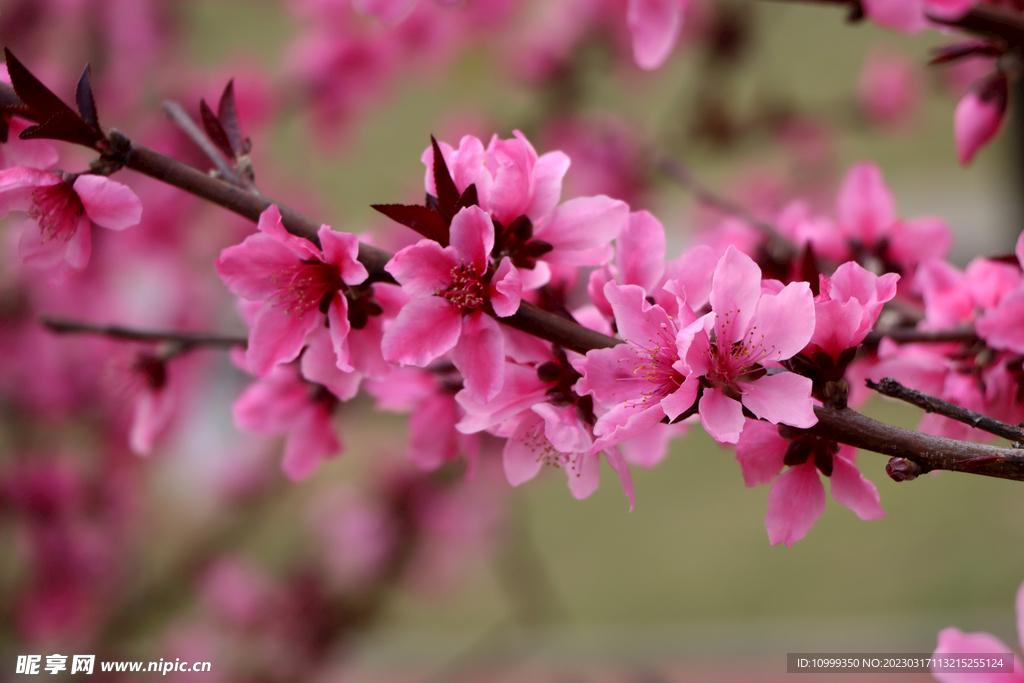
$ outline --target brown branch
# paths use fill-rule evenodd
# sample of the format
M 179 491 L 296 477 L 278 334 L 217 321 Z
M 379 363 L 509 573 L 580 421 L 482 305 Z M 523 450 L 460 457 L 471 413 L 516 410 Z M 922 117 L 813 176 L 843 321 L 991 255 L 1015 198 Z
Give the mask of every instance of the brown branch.
M 950 342 L 973 343 L 981 341 L 974 328 L 967 328 L 951 330 L 925 331 L 910 327 L 871 331 L 862 343 L 868 346 L 877 346 L 883 338 L 887 337 L 898 343 L 946 343 Z
M 936 413 L 1009 440 L 1015 443 L 1024 443 L 1024 429 L 981 414 L 919 391 L 907 387 L 890 377 L 885 377 L 878 383 L 866 379 L 867 386 L 883 395 L 912 404 L 930 413 Z
M 819 422 L 809 432 L 866 450 L 905 458 L 927 469 L 946 469 L 1024 481 L 1024 456 L 1011 450 L 931 436 L 877 422 L 852 410 L 815 407 Z M 132 143 L 118 131 L 111 131 L 99 152 L 116 155 L 114 161 L 215 203 L 253 221 L 272 203 L 280 207 L 285 228 L 292 233 L 318 243 L 316 235 L 319 224 L 298 212 L 257 193 L 248 192 L 148 148 Z M 524 302 L 516 314 L 499 320 L 512 327 L 580 353 L 616 345 L 623 341 L 590 330 L 554 314 Z M 359 258 L 376 281 L 394 281 L 384 268 L 391 255 L 379 249 L 360 244 Z M 9 102 L 14 95 L 11 87 L 0 82 L 0 102 Z
M 1010 46 L 1024 46 L 1024 14 L 1000 7 L 978 4 L 963 17 L 952 21 L 929 15 L 930 21 L 960 29 L 966 32 L 989 38 L 997 38 L 1005 41 Z M 771 0 L 777 2 L 788 2 L 806 4 L 841 5 L 849 8 L 853 17 L 863 17 L 860 0 Z
M 175 331 L 140 330 L 114 325 L 106 326 L 53 318 L 42 318 L 41 323 L 51 331 L 57 334 L 90 334 L 104 336 L 127 341 L 148 342 L 166 342 L 175 344 L 182 348 L 191 348 L 203 346 L 221 348 L 228 348 L 236 346 L 246 347 L 247 338 Z
M 921 467 L 923 471 L 947 470 L 1020 481 L 1024 481 L 1024 450 L 998 448 L 993 446 L 929 435 L 885 424 L 847 408 L 837 409 L 814 407 L 819 422 L 807 432 L 859 448 L 912 461 Z

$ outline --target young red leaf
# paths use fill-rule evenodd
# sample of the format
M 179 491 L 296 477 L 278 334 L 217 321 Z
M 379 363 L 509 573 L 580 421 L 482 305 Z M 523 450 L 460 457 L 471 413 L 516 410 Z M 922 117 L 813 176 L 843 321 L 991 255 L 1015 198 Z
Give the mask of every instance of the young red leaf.
M 412 229 L 422 235 L 439 243 L 443 246 L 449 246 L 449 225 L 439 213 L 423 206 L 413 205 L 400 205 L 396 204 L 382 205 L 371 205 L 376 210 L 395 221 Z
M 433 172 L 437 193 L 440 214 L 449 225 L 458 210 L 459 194 L 442 154 L 436 139 L 431 135 L 431 142 L 433 149 Z
M 90 82 L 90 67 L 87 65 L 77 85 L 76 94 L 76 104 L 82 119 L 93 128 L 100 129 L 98 115 Z
M 65 103 L 44 85 L 24 67 L 9 50 L 5 48 L 6 63 L 14 90 L 24 105 L 35 113 L 40 121 L 44 121 L 59 113 L 75 114 Z
M 233 157 L 237 157 L 244 153 L 243 146 L 243 141 L 238 118 L 233 89 L 233 78 L 226 85 L 219 102 L 217 116 L 220 123 L 233 151 Z
M 206 103 L 204 98 L 200 100 L 200 112 L 203 125 L 206 132 L 212 141 L 225 155 L 229 159 L 234 159 L 235 156 L 234 151 L 225 131 L 217 117 Z

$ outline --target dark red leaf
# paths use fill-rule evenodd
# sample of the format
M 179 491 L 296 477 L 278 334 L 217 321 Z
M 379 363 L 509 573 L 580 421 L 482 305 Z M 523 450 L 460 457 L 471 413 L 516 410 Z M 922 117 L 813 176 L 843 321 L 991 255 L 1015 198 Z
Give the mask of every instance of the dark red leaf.
M 412 229 L 418 233 L 445 246 L 449 245 L 449 225 L 440 214 L 424 206 L 390 204 L 388 205 L 371 205 L 374 209 L 395 221 Z
M 98 115 L 90 82 L 90 67 L 87 65 L 77 85 L 76 94 L 76 102 L 79 114 L 84 121 L 94 128 L 99 129 Z
M 50 117 L 45 123 L 27 128 L 18 137 L 22 139 L 54 139 L 92 147 L 102 139 L 102 135 L 86 123 L 76 114 L 70 110 Z
M 433 173 L 436 187 L 440 213 L 446 222 L 450 223 L 458 209 L 457 208 L 460 199 L 459 194 L 445 161 L 439 146 L 435 138 L 431 136 L 434 158 Z
M 454 213 L 456 213 L 463 208 L 471 206 L 477 206 L 479 203 L 477 190 L 474 184 L 469 185 L 459 198 L 456 204 Z
M 45 121 L 58 114 L 68 114 L 77 118 L 76 114 L 58 97 L 29 72 L 14 56 L 9 50 L 5 48 L 6 62 L 13 88 L 20 99 L 36 116 L 41 121 Z
M 8 141 L 9 129 L 9 124 L 8 119 L 4 116 L 0 116 L 0 143 L 5 143 Z
M 233 151 L 232 157 L 240 156 L 243 152 L 243 141 L 238 118 L 233 89 L 233 78 L 227 84 L 221 96 L 218 107 L 217 117 L 224 131 Z
M 996 47 L 985 43 L 972 42 L 954 44 L 940 47 L 934 50 L 934 57 L 929 61 L 929 65 L 939 65 L 954 62 L 963 59 L 977 56 L 998 58 L 1003 52 Z
M 200 112 L 203 125 L 207 134 L 215 145 L 223 152 L 228 159 L 234 159 L 235 155 L 230 142 L 219 120 L 206 103 L 204 98 L 200 100 Z

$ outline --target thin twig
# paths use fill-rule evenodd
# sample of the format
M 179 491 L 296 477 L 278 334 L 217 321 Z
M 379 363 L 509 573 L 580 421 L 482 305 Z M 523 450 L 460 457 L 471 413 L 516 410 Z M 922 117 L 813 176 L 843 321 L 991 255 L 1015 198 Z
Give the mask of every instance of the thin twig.
M 947 343 L 952 342 L 975 343 L 981 340 L 973 328 L 967 328 L 951 330 L 924 331 L 909 327 L 874 331 L 868 334 L 862 344 L 870 346 L 877 346 L 883 338 L 887 337 L 898 343 Z
M 234 185 L 245 186 L 242 179 L 228 163 L 220 151 L 207 135 L 184 109 L 181 105 L 173 101 L 165 101 L 162 106 L 168 116 L 202 151 L 215 165 L 220 176 Z
M 849 409 L 816 407 L 815 412 L 820 422 L 807 432 L 859 448 L 911 460 L 926 470 L 944 469 L 1024 481 L 1024 455 L 1012 450 L 927 435 L 878 422 Z M 120 161 L 128 167 L 215 203 L 254 221 L 273 202 L 259 193 L 249 192 L 150 149 L 130 142 L 115 130 L 107 136 L 112 149 L 129 149 Z M 623 341 L 591 330 L 524 302 L 516 314 L 499 320 L 506 324 L 579 353 L 615 346 Z M 295 210 L 277 203 L 281 209 L 283 222 L 288 231 L 317 243 L 318 224 Z M 359 259 L 377 281 L 395 281 L 383 268 L 392 255 L 377 248 L 360 244 Z M 0 82 L 0 102 L 9 102 L 17 97 L 9 85 Z
M 912 404 L 930 413 L 935 413 L 963 423 L 1017 443 L 1024 443 L 1024 429 L 992 418 L 905 386 L 889 376 L 876 383 L 869 379 L 865 381 L 867 386 L 883 395 Z
M 224 348 L 247 345 L 247 339 L 243 337 L 234 337 L 209 334 L 174 331 L 141 330 L 115 325 L 99 325 L 69 320 L 50 318 L 42 318 L 41 323 L 51 331 L 58 334 L 91 334 L 129 341 L 148 342 L 165 342 L 172 343 L 184 348 L 192 348 L 202 346 Z

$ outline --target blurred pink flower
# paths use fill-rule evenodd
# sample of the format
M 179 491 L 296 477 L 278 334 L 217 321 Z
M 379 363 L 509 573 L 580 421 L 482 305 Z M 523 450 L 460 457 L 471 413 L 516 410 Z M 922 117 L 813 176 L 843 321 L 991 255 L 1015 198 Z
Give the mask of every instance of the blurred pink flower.
M 1024 683 L 1024 670 L 1020 657 L 994 635 L 985 632 L 965 633 L 954 627 L 948 627 L 938 634 L 934 656 L 938 658 L 949 655 L 1010 655 L 1013 659 L 1013 671 L 1005 673 L 959 672 L 947 672 L 933 665 L 932 674 L 939 683 Z M 1018 590 L 1015 602 L 1019 642 L 1024 648 L 1024 585 Z
M 1006 75 L 997 73 L 976 86 L 962 97 L 954 113 L 954 131 L 957 155 L 962 165 L 969 164 L 980 148 L 986 144 L 999 132 L 1006 112 L 1008 93 L 1008 85 Z
M 914 64 L 898 53 L 877 50 L 870 53 L 861 73 L 858 85 L 858 101 L 863 112 L 870 121 L 887 126 L 900 127 L 910 122 L 920 106 L 923 94 L 920 73 Z
M 91 252 L 91 223 L 113 230 L 121 230 L 139 223 L 142 213 L 142 203 L 128 187 L 103 176 L 84 174 L 69 182 L 59 174 L 19 166 L 0 171 L 0 218 L 13 210 L 26 211 L 36 226 L 26 226 L 19 242 L 19 252 L 25 264 L 50 271 L 50 284 L 58 284 L 85 268 L 89 261 Z

